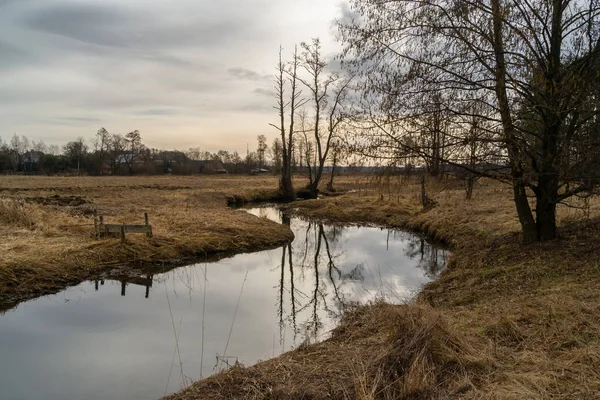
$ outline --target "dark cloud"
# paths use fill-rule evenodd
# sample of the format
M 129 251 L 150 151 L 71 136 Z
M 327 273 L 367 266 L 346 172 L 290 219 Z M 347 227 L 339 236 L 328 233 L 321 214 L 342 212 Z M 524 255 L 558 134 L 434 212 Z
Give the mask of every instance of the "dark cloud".
M 131 26 L 139 25 L 142 21 L 136 20 L 135 16 L 113 7 L 111 8 L 97 4 L 61 4 L 37 10 L 25 19 L 25 25 L 32 29 L 65 37 L 93 44 L 113 46 L 127 46 L 131 39 Z
M 154 49 L 190 46 L 212 48 L 222 45 L 229 41 L 243 38 L 253 26 L 252 20 L 239 15 L 224 15 L 225 19 L 210 20 L 201 14 L 186 21 L 169 21 L 152 12 L 138 9 L 134 12 L 128 9 L 106 3 L 64 3 L 37 9 L 25 18 L 24 22 L 27 27 L 34 30 L 52 34 L 94 45 L 131 48 L 150 48 Z

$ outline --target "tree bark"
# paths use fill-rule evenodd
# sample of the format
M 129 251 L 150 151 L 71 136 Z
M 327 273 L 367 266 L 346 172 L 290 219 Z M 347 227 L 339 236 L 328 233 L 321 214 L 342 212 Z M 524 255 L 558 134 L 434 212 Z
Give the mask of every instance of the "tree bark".
M 542 175 L 539 179 L 538 185 L 536 189 L 536 228 L 537 240 L 542 241 L 556 239 L 556 208 L 558 188 L 557 181 L 553 176 Z

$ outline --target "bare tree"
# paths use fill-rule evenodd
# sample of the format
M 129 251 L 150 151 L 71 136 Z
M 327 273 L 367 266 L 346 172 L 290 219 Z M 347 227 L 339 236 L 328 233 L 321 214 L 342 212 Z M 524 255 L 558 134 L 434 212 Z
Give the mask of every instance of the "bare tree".
M 309 173 L 309 179 L 308 190 L 312 197 L 316 197 L 319 191 L 318 187 L 321 181 L 325 164 L 331 147 L 331 143 L 344 116 L 342 108 L 347 95 L 347 89 L 352 79 L 341 79 L 337 73 L 326 74 L 327 63 L 323 57 L 320 39 L 316 38 L 309 43 L 302 42 L 302 66 L 308 77 L 304 78 L 298 78 L 309 91 L 314 111 L 313 130 L 313 140 L 316 158 L 313 171 Z M 322 118 L 324 118 L 325 126 L 322 126 Z
M 295 132 L 294 128 L 296 110 L 300 108 L 304 102 L 301 98 L 301 92 L 298 88 L 298 80 L 297 75 L 299 63 L 299 59 L 297 51 L 297 47 L 295 47 L 292 59 L 288 66 L 282 59 L 282 53 L 283 49 L 280 46 L 279 55 L 279 60 L 276 68 L 275 81 L 275 90 L 277 103 L 274 108 L 278 110 L 279 118 L 279 124 L 269 124 L 278 130 L 280 134 L 282 143 L 282 161 L 281 176 L 279 186 L 281 197 L 286 200 L 295 200 L 296 194 L 293 187 L 292 178 L 292 167 L 291 163 L 293 156 L 293 136 Z M 286 111 L 288 111 L 289 117 L 289 127 L 286 134 L 286 128 L 285 119 Z M 288 101 L 285 97 L 285 90 L 288 85 L 291 91 Z
M 64 155 L 65 157 L 71 165 L 76 167 L 79 176 L 81 169 L 81 164 L 86 154 L 87 154 L 88 148 L 83 137 L 80 136 L 74 141 L 67 143 L 64 147 Z
M 265 154 L 268 149 L 267 140 L 266 136 L 264 135 L 259 135 L 257 136 L 258 146 L 257 151 L 258 165 L 259 169 L 263 169 L 265 162 Z
M 127 166 L 129 175 L 133 174 L 136 161 L 138 156 L 141 152 L 143 148 L 141 136 L 139 130 L 135 130 L 124 135 L 127 142 L 127 155 L 123 158 Z
M 110 135 L 107 148 L 108 150 L 107 155 L 108 163 L 110 167 L 111 174 L 116 175 L 119 171 L 121 166 L 125 163 L 124 158 L 128 144 L 126 138 L 118 134 L 114 134 Z
M 280 174 L 282 167 L 282 155 L 283 147 L 281 139 L 278 137 L 273 140 L 271 149 L 274 171 L 275 173 Z

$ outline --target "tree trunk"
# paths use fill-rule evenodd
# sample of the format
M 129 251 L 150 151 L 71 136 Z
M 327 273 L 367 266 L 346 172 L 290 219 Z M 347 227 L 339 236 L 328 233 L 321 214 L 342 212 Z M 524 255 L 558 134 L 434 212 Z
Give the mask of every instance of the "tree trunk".
M 332 166 L 331 174 L 330 175 L 330 179 L 327 185 L 327 190 L 331 192 L 335 192 L 334 183 L 334 177 L 336 165 L 334 157 L 334 162 Z
M 293 187 L 291 176 L 291 167 L 288 162 L 284 161 L 284 164 L 282 169 L 282 173 L 279 184 L 279 189 L 281 194 L 282 200 L 287 201 L 292 201 L 296 200 L 296 195 L 295 191 Z
M 536 226 L 537 240 L 542 241 L 556 239 L 556 211 L 557 193 L 558 191 L 556 181 L 552 175 L 545 175 L 540 176 L 536 192 Z
M 526 188 L 522 181 L 518 179 L 514 179 L 513 184 L 514 200 L 522 229 L 523 239 L 524 243 L 530 243 L 537 240 L 537 231 L 536 226 L 527 197 Z
M 468 173 L 468 175 L 466 179 L 466 200 L 471 200 L 472 198 L 473 189 L 475 180 L 475 177 L 470 173 Z

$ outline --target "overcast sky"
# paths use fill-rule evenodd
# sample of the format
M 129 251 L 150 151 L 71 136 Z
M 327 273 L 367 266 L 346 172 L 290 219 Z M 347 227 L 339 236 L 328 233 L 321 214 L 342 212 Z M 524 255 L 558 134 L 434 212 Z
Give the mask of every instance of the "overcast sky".
M 112 133 L 124 133 L 138 129 L 148 147 L 185 149 L 198 146 L 204 150 L 215 151 L 219 149 L 245 151 L 247 142 L 254 149 L 257 134 L 264 133 L 271 139 L 277 132 L 267 124 L 277 119 L 272 96 L 272 77 L 280 43 L 289 53 L 295 44 L 320 36 L 326 54 L 338 52 L 333 21 L 342 16 L 342 0 L 0 0 L 0 136 L 6 142 L 14 132 L 51 144 L 62 144 L 79 136 L 90 138 L 102 126 Z

